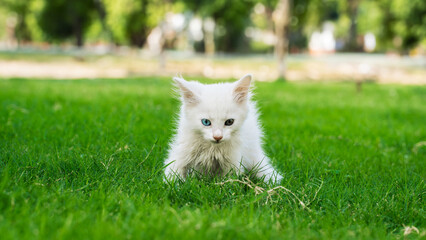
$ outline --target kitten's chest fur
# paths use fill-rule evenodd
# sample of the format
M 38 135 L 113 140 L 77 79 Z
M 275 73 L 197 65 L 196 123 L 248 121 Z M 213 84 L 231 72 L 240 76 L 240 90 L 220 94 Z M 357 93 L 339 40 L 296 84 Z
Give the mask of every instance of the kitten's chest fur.
M 217 175 L 222 176 L 228 172 L 233 168 L 238 167 L 241 156 L 241 141 L 238 137 L 234 137 L 231 141 L 216 144 L 207 141 L 197 136 L 192 135 L 190 142 L 187 138 L 185 144 L 186 146 L 187 144 L 186 153 L 184 153 L 187 157 L 187 165 L 188 171 L 194 170 L 198 172 L 202 173 L 206 175 Z

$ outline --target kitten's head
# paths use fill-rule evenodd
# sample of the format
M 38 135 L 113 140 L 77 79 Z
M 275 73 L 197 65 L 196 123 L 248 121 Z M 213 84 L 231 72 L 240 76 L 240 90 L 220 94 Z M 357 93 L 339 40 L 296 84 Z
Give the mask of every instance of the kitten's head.
M 185 126 L 201 136 L 207 141 L 218 144 L 226 142 L 233 138 L 238 132 L 247 117 L 250 94 L 250 86 L 252 75 L 246 75 L 239 80 L 233 83 L 224 83 L 204 85 L 198 82 L 187 82 L 183 78 L 175 77 L 174 80 L 180 90 L 183 107 L 183 116 L 181 117 Z

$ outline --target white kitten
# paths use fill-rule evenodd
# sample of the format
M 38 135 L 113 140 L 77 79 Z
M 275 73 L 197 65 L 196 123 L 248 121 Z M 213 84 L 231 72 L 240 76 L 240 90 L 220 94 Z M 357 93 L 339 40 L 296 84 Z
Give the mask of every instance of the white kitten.
M 258 120 L 258 116 L 255 104 L 250 98 L 250 89 L 251 75 L 247 75 L 233 83 L 224 83 L 205 85 L 198 82 L 190 82 L 178 77 L 173 78 L 180 90 L 182 105 L 180 111 L 177 132 L 171 142 L 168 157 L 165 162 L 167 166 L 165 170 L 166 179 L 171 179 L 178 176 L 184 179 L 190 171 L 194 170 L 203 174 L 218 175 L 224 175 L 233 169 L 239 174 L 245 170 L 254 171 L 258 177 L 264 177 L 265 181 L 278 181 L 283 178 L 272 167 L 262 148 L 262 132 Z

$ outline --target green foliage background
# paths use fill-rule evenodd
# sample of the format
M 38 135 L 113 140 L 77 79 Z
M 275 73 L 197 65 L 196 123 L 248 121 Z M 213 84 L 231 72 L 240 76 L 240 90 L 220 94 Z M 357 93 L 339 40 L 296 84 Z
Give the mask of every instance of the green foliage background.
M 81 22 L 85 40 L 92 42 L 102 41 L 122 45 L 143 46 L 150 31 L 164 20 L 166 12 L 184 12 L 186 16 L 195 15 L 203 18 L 213 18 L 216 22 L 217 30 L 215 34 L 215 39 L 218 50 L 226 52 L 250 50 L 250 45 L 255 46 L 261 43 L 250 44 L 245 36 L 245 29 L 249 26 L 272 30 L 272 14 L 278 0 L 255 0 L 233 1 L 217 0 L 213 1 L 193 0 L 158 1 L 154 0 L 92 0 L 88 1 L 78 0 L 72 2 L 59 0 L 48 1 L 44 0 L 0 0 L 0 26 L 4 26 L 7 18 L 14 17 L 17 22 L 15 34 L 19 41 L 32 41 L 36 42 L 49 41 L 53 42 L 74 41 L 75 33 L 70 24 L 77 15 Z M 336 37 L 349 41 L 350 14 L 348 10 L 349 2 L 357 2 L 358 6 L 356 17 L 357 31 L 360 36 L 370 31 L 377 36 L 378 46 L 378 51 L 396 50 L 403 51 L 425 43 L 426 35 L 426 1 L 418 0 L 407 1 L 403 0 L 301 0 L 291 2 L 290 47 L 294 46 L 303 49 L 307 47 L 307 39 L 314 30 L 321 29 L 322 24 L 326 21 L 334 22 L 336 27 Z M 253 15 L 253 7 L 261 3 L 267 11 L 258 17 Z M 5 36 L 5 26 L 0 31 L 0 36 Z M 101 18 L 103 10 L 106 15 Z

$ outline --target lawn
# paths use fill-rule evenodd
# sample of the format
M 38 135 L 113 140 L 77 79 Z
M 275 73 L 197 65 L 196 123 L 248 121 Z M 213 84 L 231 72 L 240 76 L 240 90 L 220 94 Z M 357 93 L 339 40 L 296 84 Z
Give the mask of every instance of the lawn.
M 265 148 L 277 169 L 285 176 L 282 184 L 287 190 L 256 181 L 246 184 L 218 179 L 211 180 L 192 178 L 183 183 L 168 185 L 162 181 L 163 160 L 167 152 L 167 144 L 173 132 L 173 125 L 179 103 L 173 96 L 169 78 L 137 78 L 113 80 L 102 79 L 61 81 L 14 79 L 0 81 L 0 239 L 297 239 L 351 239 L 426 238 L 425 198 L 426 154 L 426 112 L 426 86 L 410 86 L 363 84 L 363 92 L 357 93 L 353 83 L 257 83 L 256 95 L 265 132 Z M 404 237 L 404 228 L 412 226 L 419 229 Z M 230 178 L 248 182 L 244 177 L 230 176 Z M 251 189 L 254 185 L 264 188 L 264 192 Z

